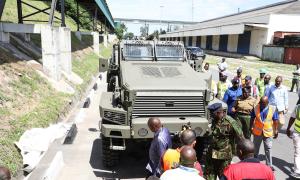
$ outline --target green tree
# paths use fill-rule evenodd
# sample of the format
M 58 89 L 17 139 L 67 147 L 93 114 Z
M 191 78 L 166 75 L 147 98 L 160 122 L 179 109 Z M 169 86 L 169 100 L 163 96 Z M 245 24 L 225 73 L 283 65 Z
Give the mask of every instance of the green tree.
M 119 40 L 123 39 L 124 34 L 127 30 L 127 28 L 125 24 L 123 23 L 119 24 L 115 29 L 115 33 L 117 37 Z
M 130 32 L 126 32 L 128 33 L 124 33 L 126 34 L 122 37 L 125 39 L 127 39 L 132 40 L 134 37 L 134 33 Z
M 148 39 L 146 40 L 150 40 L 157 39 L 159 38 L 159 32 L 160 31 L 156 30 L 146 38 Z

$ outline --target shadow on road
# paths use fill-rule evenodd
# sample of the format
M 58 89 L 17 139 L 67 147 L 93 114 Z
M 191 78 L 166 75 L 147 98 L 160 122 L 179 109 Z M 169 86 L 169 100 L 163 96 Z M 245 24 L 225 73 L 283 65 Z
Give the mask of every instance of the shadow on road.
M 286 174 L 289 175 L 291 173 L 291 169 L 293 166 L 293 164 L 291 163 L 289 163 L 282 159 L 276 158 L 278 157 L 273 157 L 273 165 L 277 167 Z M 287 179 L 294 179 L 290 177 L 290 178 Z
M 102 140 L 99 138 L 94 140 L 91 154 L 89 163 L 94 170 L 95 177 L 101 177 L 107 180 L 123 179 L 138 178 L 145 178 L 145 167 L 147 163 L 148 151 L 148 146 L 149 146 L 147 142 L 142 142 L 133 144 L 129 141 L 126 145 L 126 151 L 121 153 L 120 163 L 115 167 L 111 168 L 107 168 L 103 166 L 102 159 Z

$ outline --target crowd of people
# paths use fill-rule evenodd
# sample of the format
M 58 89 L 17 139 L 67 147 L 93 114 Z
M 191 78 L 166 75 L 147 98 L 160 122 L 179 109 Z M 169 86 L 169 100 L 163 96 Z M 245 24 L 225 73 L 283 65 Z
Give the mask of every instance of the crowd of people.
M 194 149 L 196 138 L 195 132 L 191 129 L 183 130 L 180 135 L 181 146 L 172 150 L 172 143 L 168 129 L 162 126 L 159 118 L 150 118 L 148 122 L 149 129 L 155 134 L 149 152 L 149 164 L 147 165 L 148 177 L 165 180 L 194 179 L 203 179 L 214 180 L 218 178 L 222 180 L 237 179 L 275 179 L 273 171 L 275 171 L 272 160 L 272 141 L 278 137 L 279 131 L 285 125 L 285 115 L 289 109 L 288 96 L 288 89 L 282 84 L 283 80 L 282 76 L 277 76 L 273 84 L 271 81 L 271 76 L 265 68 L 259 69 L 259 77 L 254 80 L 250 75 L 243 75 L 243 67 L 237 67 L 236 74 L 229 82 L 228 77 L 228 66 L 224 57 L 218 65 L 219 73 L 219 81 L 212 88 L 216 98 L 222 100 L 222 103 L 216 103 L 208 105 L 208 109 L 213 115 L 210 137 L 210 141 L 206 155 L 205 161 L 202 167 L 197 160 L 197 153 Z M 294 149 L 294 166 L 291 171 L 291 176 L 297 179 L 300 178 L 300 104 L 298 102 L 290 118 L 286 131 L 287 136 L 293 139 Z M 293 74 L 293 84 L 291 90 L 292 91 L 295 84 L 298 90 L 300 68 L 298 65 L 296 70 Z M 260 147 L 263 142 L 266 164 L 261 164 L 258 156 Z M 232 158 L 236 155 L 242 160 L 238 163 L 232 163 Z M 209 64 L 206 62 L 203 72 L 209 71 Z M 300 90 L 298 93 L 300 98 Z

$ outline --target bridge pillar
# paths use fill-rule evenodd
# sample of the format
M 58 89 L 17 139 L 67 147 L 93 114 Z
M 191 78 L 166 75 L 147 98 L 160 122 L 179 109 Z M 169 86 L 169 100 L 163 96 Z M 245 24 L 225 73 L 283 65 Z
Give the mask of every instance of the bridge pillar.
M 4 24 L 0 23 L 0 42 L 9 43 L 10 41 L 10 37 L 8 32 L 4 32 L 3 25 Z
M 75 34 L 75 35 L 77 38 L 77 39 L 81 41 L 82 40 L 82 36 L 80 31 L 76 31 Z
M 58 27 L 52 27 L 49 25 L 45 25 L 41 27 L 41 35 L 42 49 L 43 72 L 58 82 L 61 78 L 61 68 L 59 60 L 60 60 L 59 41 L 60 36 L 59 29 Z
M 108 38 L 106 34 L 102 34 L 100 35 L 103 39 L 103 44 L 106 48 L 108 45 Z
M 72 61 L 71 50 L 71 32 L 69 28 L 63 27 L 59 27 L 59 46 L 60 54 L 59 59 L 61 67 L 62 70 L 69 75 L 72 73 L 72 64 L 71 59 Z
M 98 56 L 100 52 L 99 53 L 100 49 L 99 44 L 99 33 L 97 32 L 92 32 L 93 40 L 93 44 L 94 54 L 95 52 Z

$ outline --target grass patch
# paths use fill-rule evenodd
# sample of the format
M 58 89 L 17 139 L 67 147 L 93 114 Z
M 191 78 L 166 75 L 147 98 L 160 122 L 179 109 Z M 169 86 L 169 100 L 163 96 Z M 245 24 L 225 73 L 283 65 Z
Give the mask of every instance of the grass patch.
M 6 0 L 6 2 L 1 20 L 2 21 L 10 22 L 14 23 L 18 23 L 17 10 L 17 1 L 15 0 Z M 22 0 L 25 2 L 41 9 L 47 8 L 51 6 L 51 1 L 47 1 L 27 0 Z M 76 21 L 69 16 L 67 14 L 65 19 L 67 27 L 68 27 L 72 30 L 75 31 L 77 30 Z M 42 13 L 40 13 L 35 15 L 28 18 L 29 19 L 33 20 L 48 21 L 49 19 L 49 15 Z M 24 4 L 22 4 L 23 14 L 23 16 L 30 14 L 36 11 L 32 8 Z M 60 26 L 61 22 L 55 19 L 54 24 L 56 26 Z M 55 15 L 60 18 L 61 14 L 57 11 L 56 10 Z M 28 22 L 31 23 L 33 22 Z
M 6 127 L 0 126 L 0 142 L 1 146 L 0 151 L 0 164 L 8 167 L 11 171 L 13 175 L 16 175 L 18 171 L 22 168 L 22 158 L 14 144 L 27 129 L 38 127 L 47 127 L 50 123 L 54 123 L 57 119 L 62 109 L 67 103 L 70 96 L 66 94 L 58 92 L 51 88 L 47 81 L 39 76 L 37 72 L 24 64 L 24 70 L 17 69 L 21 75 L 16 77 L 9 84 L 11 91 L 6 94 L 2 93 L 1 86 L 0 91 L 1 101 L 11 101 L 13 105 L 9 108 L 1 108 L 0 113 L 1 119 L 7 119 L 8 123 Z
M 80 91 L 80 92 L 84 90 L 84 89 L 90 81 L 92 76 L 96 74 L 98 70 L 99 58 L 96 54 L 92 53 L 90 54 L 85 56 L 84 58 L 80 59 L 76 59 L 72 61 L 73 72 L 80 76 L 83 80 L 84 81 L 81 85 L 77 85 L 76 88 L 76 89 Z
M 14 142 L 18 141 L 22 134 L 28 129 L 39 127 L 46 127 L 50 124 L 55 122 L 59 115 L 61 110 L 67 102 L 68 96 L 62 93 L 57 93 L 49 88 L 48 95 L 44 97 L 37 107 L 32 111 L 18 118 L 11 121 L 10 122 L 11 127 L 10 131 L 2 132 L 2 136 L 0 138 L 0 144 L 4 146 L 0 150 L 0 164 L 6 165 L 12 172 L 15 175 L 22 166 L 22 158 L 16 147 L 14 146 Z
M 96 54 L 92 53 L 87 55 L 84 58 L 80 59 L 77 58 L 72 61 L 72 65 L 73 71 L 74 72 L 80 76 L 83 79 L 84 83 L 76 86 L 76 89 L 80 91 L 84 90 L 87 85 L 90 81 L 92 76 L 96 74 L 98 72 L 99 68 L 99 58 Z M 103 44 L 100 44 L 100 50 L 101 48 L 100 55 L 101 56 L 105 57 L 103 58 L 108 58 L 111 56 L 112 50 L 112 46 L 110 43 L 107 48 L 106 46 L 105 48 Z
M 111 44 L 108 45 L 108 47 L 106 47 L 102 44 L 100 44 L 100 55 L 105 58 L 107 58 L 107 59 L 111 57 L 112 53 L 113 45 Z

